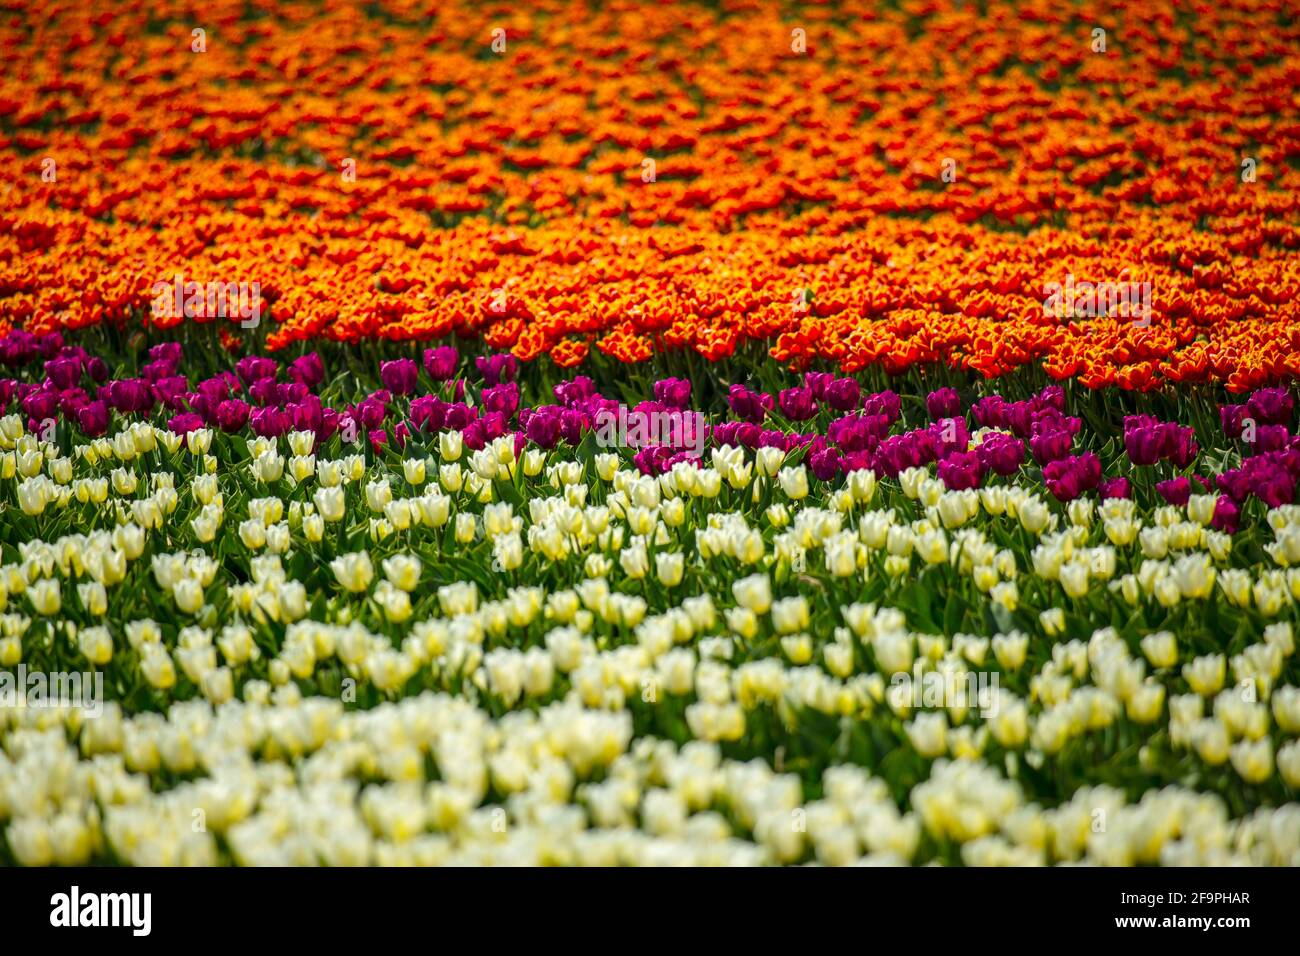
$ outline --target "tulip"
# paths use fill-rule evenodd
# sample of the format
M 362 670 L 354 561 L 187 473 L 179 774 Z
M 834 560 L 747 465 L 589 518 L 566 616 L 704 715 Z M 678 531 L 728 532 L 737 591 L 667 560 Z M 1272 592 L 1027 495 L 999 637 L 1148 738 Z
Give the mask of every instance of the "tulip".
M 1190 479 L 1183 476 L 1156 483 L 1156 490 L 1166 502 L 1177 507 L 1186 506 L 1191 493 L 1191 484 Z
M 682 409 L 687 407 L 691 392 L 691 383 L 685 379 L 669 378 L 655 382 L 653 386 L 653 393 L 656 401 L 675 408 Z
M 444 462 L 455 462 L 461 457 L 463 446 L 462 437 L 458 432 L 443 432 L 439 437 L 439 455 Z
M 368 554 L 364 551 L 343 554 L 331 561 L 330 568 L 339 584 L 347 591 L 357 593 L 367 590 L 375 574 Z
M 1257 422 L 1265 424 L 1290 425 L 1293 409 L 1293 399 L 1288 388 L 1265 388 L 1254 392 L 1247 401 L 1246 407 L 1251 415 Z
M 324 380 L 325 373 L 323 363 L 318 353 L 310 352 L 292 361 L 288 369 L 288 374 L 296 382 L 301 383 L 309 388 L 314 388 Z
M 953 453 L 938 463 L 937 476 L 949 490 L 960 490 L 977 488 L 983 479 L 983 467 L 981 457 L 977 451 Z
M 27 479 L 19 484 L 16 489 L 16 494 L 19 506 L 23 513 L 30 516 L 36 516 L 43 513 L 51 498 L 48 480 L 41 477 Z
M 216 425 L 224 432 L 231 433 L 239 431 L 248 421 L 251 411 L 248 405 L 242 401 L 232 399 L 221 402 L 216 408 Z
M 828 405 L 840 411 L 852 411 L 858 408 L 861 402 L 861 389 L 858 382 L 851 378 L 838 378 L 825 387 L 823 396 Z
M 681 552 L 667 553 L 661 552 L 656 555 L 656 575 L 661 584 L 667 587 L 676 587 L 683 580 L 685 565 L 685 558 Z
M 782 414 L 791 421 L 802 421 L 810 419 L 816 415 L 818 409 L 810 388 L 791 388 L 781 391 L 778 397 L 778 405 Z
M 111 381 L 101 387 L 99 394 L 109 406 L 123 413 L 134 413 L 147 412 L 153 407 L 154 399 L 146 381 L 140 379 Z
M 503 382 L 514 381 L 518 371 L 518 363 L 512 355 L 496 355 L 476 358 L 475 363 L 487 386 L 491 387 Z
M 728 402 L 733 413 L 746 421 L 757 424 L 761 423 L 766 415 L 774 407 L 770 395 L 752 391 L 739 384 L 732 384 L 729 389 Z
M 273 359 L 259 356 L 246 356 L 238 361 L 236 365 L 236 374 L 245 385 L 249 385 L 256 381 L 267 378 L 272 378 L 278 373 L 278 364 Z
M 919 755 L 926 758 L 933 758 L 943 755 L 947 750 L 947 719 L 945 713 L 921 713 L 912 721 L 904 726 L 909 742 Z
M 1064 458 L 1068 456 L 1073 439 L 1072 435 L 1064 429 L 1049 429 L 1040 431 L 1036 427 L 1029 441 L 1030 449 L 1036 461 L 1041 465 L 1046 465 Z
M 27 587 L 26 593 L 35 613 L 49 617 L 58 614 L 62 606 L 60 582 L 56 579 L 48 578 L 41 578 Z
M 1226 495 L 1218 498 L 1211 522 L 1212 528 L 1232 534 L 1236 532 L 1240 514 L 1239 506 Z
M 802 596 L 795 596 L 773 602 L 771 606 L 771 617 L 773 626 L 778 634 L 790 634 L 805 630 L 809 625 L 809 609 L 806 599 Z
M 781 468 L 778 474 L 778 481 L 784 493 L 793 500 L 801 500 L 809 495 L 809 488 L 805 469 L 801 466 Z
M 1215 654 L 1196 658 L 1182 668 L 1182 675 L 1194 692 L 1204 697 L 1212 696 L 1219 691 L 1223 684 L 1225 675 L 1225 660 L 1223 654 Z
M 420 369 L 412 359 L 394 359 L 393 362 L 385 362 L 380 365 L 380 379 L 383 383 L 384 388 L 397 395 L 408 395 L 415 391 L 416 379 L 420 374 Z
M 958 416 L 961 411 L 961 404 L 959 396 L 956 390 L 948 386 L 929 393 L 925 401 L 927 411 L 932 420 L 938 420 Z
M 97 437 L 104 434 L 107 430 L 109 417 L 108 406 L 100 399 L 79 407 L 76 412 L 77 423 L 82 432 L 89 437 Z
M 432 349 L 426 349 L 423 354 L 423 365 L 430 378 L 438 382 L 445 382 L 454 375 L 459 361 L 459 355 L 455 347 L 443 346 Z
M 841 462 L 840 455 L 833 449 L 827 448 L 813 453 L 810 457 L 810 468 L 816 478 L 823 481 L 829 481 L 838 474 Z

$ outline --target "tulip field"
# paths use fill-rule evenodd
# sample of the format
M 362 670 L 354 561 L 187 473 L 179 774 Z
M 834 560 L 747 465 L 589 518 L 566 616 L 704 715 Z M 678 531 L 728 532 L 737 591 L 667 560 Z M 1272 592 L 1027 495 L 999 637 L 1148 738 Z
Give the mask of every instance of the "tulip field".
M 1300 866 L 1300 416 L 1300 8 L 1288 0 L 1194 7 L 1165 0 L 796 4 L 746 0 L 713 3 L 227 2 L 0 2 L 0 552 L 0 864 L 179 866 L 611 865 Z

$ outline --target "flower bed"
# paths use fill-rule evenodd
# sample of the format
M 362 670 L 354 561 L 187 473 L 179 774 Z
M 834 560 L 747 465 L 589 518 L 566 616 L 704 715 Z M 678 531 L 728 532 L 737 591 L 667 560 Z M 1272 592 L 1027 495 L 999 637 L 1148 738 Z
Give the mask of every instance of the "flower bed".
M 1130 416 L 1097 433 L 1074 416 L 1059 386 L 1010 402 L 985 387 L 915 396 L 865 391 L 856 379 L 813 374 L 772 394 L 736 384 L 718 406 L 697 408 L 685 379 L 660 380 L 649 395 L 607 397 L 583 375 L 558 383 L 544 401 L 523 404 L 513 356 L 465 358 L 445 347 L 357 372 L 383 386 L 369 393 L 310 353 L 289 361 L 248 355 L 225 373 L 191 381 L 180 346 L 156 345 L 135 378 L 114 378 L 103 359 L 62 341 L 13 333 L 2 345 L 18 376 L 0 385 L 12 411 L 0 421 L 0 674 L 102 676 L 103 696 L 70 707 L 0 707 L 0 854 L 22 864 L 694 863 L 1295 864 L 1300 850 L 1300 707 L 1293 626 L 1300 589 L 1300 450 L 1289 392 L 1267 389 L 1221 409 L 1218 437 L 1151 416 Z
M 265 309 L 252 333 L 202 310 L 193 319 L 222 322 L 229 345 L 250 337 L 277 350 L 298 343 L 481 338 L 490 348 L 574 368 L 594 354 L 630 364 L 681 351 L 719 361 L 753 344 L 785 365 L 833 364 L 846 372 L 941 365 L 992 377 L 1026 365 L 1089 385 L 1149 390 L 1171 382 L 1217 382 L 1241 394 L 1299 373 L 1294 168 L 1300 140 L 1296 22 L 1267 7 L 1213 6 L 1191 21 L 1165 0 L 1128 10 L 1043 3 L 932 8 L 748 3 L 662 5 L 651 19 L 617 4 L 605 10 L 551 0 L 509 14 L 472 3 L 331 5 L 248 16 L 240 5 L 202 12 L 166 0 L 135 11 L 107 1 L 68 5 L 51 14 L 14 2 L 0 25 L 0 149 L 13 171 L 0 225 L 0 322 L 38 331 L 183 324 L 184 314 L 156 314 L 157 289 L 174 281 L 258 285 Z M 1137 323 L 1100 291 L 1143 286 L 1149 308 Z M 1064 286 L 1078 293 L 1049 310 L 1044 301 Z

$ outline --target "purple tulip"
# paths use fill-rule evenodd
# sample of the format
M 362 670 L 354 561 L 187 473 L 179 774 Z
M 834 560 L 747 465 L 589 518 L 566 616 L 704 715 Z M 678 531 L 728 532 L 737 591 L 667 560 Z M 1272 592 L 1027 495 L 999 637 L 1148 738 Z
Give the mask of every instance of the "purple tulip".
M 1165 440 L 1166 452 L 1165 456 L 1179 469 L 1187 468 L 1195 459 L 1199 452 L 1199 446 L 1194 437 L 1194 429 L 1171 424 L 1167 427 Z
M 438 431 L 443 423 L 445 414 L 443 410 L 444 402 L 435 396 L 425 395 L 411 400 L 409 413 L 412 421 L 416 427 L 426 431 Z
M 263 378 L 273 378 L 278 372 L 278 363 L 274 360 L 266 357 L 256 356 L 246 356 L 238 361 L 236 365 L 236 372 L 239 378 L 246 385 Z
M 831 448 L 824 448 L 810 455 L 809 459 L 810 469 L 816 478 L 823 481 L 829 481 L 838 473 L 840 464 L 840 457 L 837 451 Z
M 449 403 L 445 409 L 444 428 L 456 431 L 463 431 L 474 418 L 475 414 L 474 410 L 462 403 Z
M 825 397 L 827 388 L 835 379 L 834 374 L 823 372 L 806 372 L 804 378 L 804 386 L 808 388 L 815 401 L 822 401 Z
M 176 374 L 177 366 L 175 362 L 167 360 L 159 360 L 147 364 L 141 368 L 141 376 L 147 380 L 153 382 Z
M 293 381 L 276 385 L 275 402 L 283 406 L 303 401 L 310 395 L 309 387 L 305 383 Z
M 324 423 L 324 411 L 320 398 L 312 394 L 304 397 L 302 401 L 290 404 L 285 407 L 285 411 L 290 417 L 292 429 L 296 431 L 310 431 L 315 433 L 319 436 L 322 431 Z
M 1222 428 L 1228 438 L 1239 440 L 1242 436 L 1244 419 L 1249 417 L 1249 408 L 1245 405 L 1224 405 L 1219 407 Z
M 982 483 L 984 468 L 979 455 L 976 451 L 952 453 L 938 463 L 937 474 L 939 478 L 949 490 L 962 490 L 976 488 Z
M 1026 439 L 1032 435 L 1034 425 L 1038 419 L 1041 409 L 1036 408 L 1031 401 L 1008 403 L 1003 409 L 1004 427 L 1008 429 L 1019 438 Z M 1050 423 L 1044 422 L 1044 426 Z
M 95 400 L 77 409 L 76 416 L 79 428 L 88 437 L 98 437 L 106 433 L 109 420 L 109 410 L 107 404 L 101 400 Z
M 256 435 L 263 437 L 278 437 L 287 433 L 292 428 L 292 422 L 289 414 L 277 408 L 268 407 L 254 409 L 249 416 L 249 426 Z
M 1127 454 L 1133 464 L 1137 466 L 1150 466 L 1160 459 L 1163 441 L 1163 435 L 1157 426 L 1143 426 L 1131 430 L 1126 429 L 1124 433 L 1124 442 Z
M 565 442 L 576 447 L 581 442 L 583 430 L 590 426 L 585 414 L 575 409 L 564 409 L 561 413 L 561 436 Z
M 882 392 L 869 395 L 863 400 L 862 409 L 865 414 L 870 416 L 881 415 L 885 416 L 890 424 L 898 420 L 901 413 L 901 398 L 890 389 Z
M 951 418 L 940 420 L 929 427 L 926 432 L 933 442 L 935 457 L 942 458 L 956 451 L 966 451 L 969 445 L 970 439 L 969 432 L 964 418 Z
M 191 432 L 204 428 L 205 424 L 201 416 L 197 414 L 188 412 L 176 415 L 171 418 L 168 426 L 170 431 L 179 435 L 187 435 Z
M 1266 388 L 1256 391 L 1251 395 L 1246 404 L 1251 415 L 1258 423 L 1267 424 L 1289 425 L 1292 417 L 1293 401 L 1291 394 L 1286 388 Z
M 1036 462 L 1042 465 L 1068 457 L 1074 437 L 1066 430 L 1060 428 L 1044 430 L 1038 430 L 1036 426 L 1029 440 L 1030 449 Z
M 806 387 L 796 387 L 783 390 L 779 393 L 778 406 L 785 417 L 792 421 L 803 421 L 813 418 L 817 413 L 817 408 L 811 389 Z
M 736 432 L 734 437 L 737 444 L 753 450 L 759 448 L 762 432 L 759 426 L 751 422 L 737 422 Z
M 452 346 L 442 346 L 431 349 L 426 349 L 423 354 L 423 365 L 430 378 L 437 382 L 444 382 L 452 378 L 455 373 L 459 360 L 459 352 Z
M 578 375 L 569 381 L 560 383 L 554 386 L 553 392 L 557 400 L 566 407 L 574 407 L 595 396 L 596 392 L 594 383 L 588 376 Z
M 0 341 L 0 361 L 12 368 L 22 367 L 29 363 L 37 354 L 35 338 L 31 333 L 21 329 L 11 329 L 7 335 Z
M 547 449 L 553 448 L 559 440 L 562 421 L 560 410 L 553 406 L 545 406 L 536 410 L 528 419 L 526 426 L 526 433 L 528 440 L 541 447 Z
M 278 404 L 278 393 L 276 380 L 268 377 L 253 381 L 248 387 L 248 394 L 253 403 L 259 406 L 269 406 Z
M 23 398 L 21 404 L 24 412 L 32 419 L 38 422 L 54 417 L 58 407 L 58 392 L 46 388 L 42 388 L 28 392 Z
M 845 412 L 856 410 L 861 402 L 861 387 L 855 379 L 846 377 L 836 379 L 826 386 L 824 392 L 825 401 L 834 409 Z
M 82 370 L 82 363 L 80 359 L 69 357 L 57 357 L 45 363 L 45 371 L 50 382 L 59 389 L 66 389 L 74 387 L 81 378 Z
M 66 417 L 72 417 L 77 409 L 88 403 L 90 397 L 84 389 L 79 387 L 64 390 L 58 394 L 58 409 Z
M 841 467 L 845 474 L 860 470 L 868 470 L 871 466 L 870 453 L 864 450 L 846 453 L 841 458 Z
M 487 386 L 493 386 L 505 381 L 513 381 L 517 375 L 518 367 L 517 360 L 510 354 L 496 354 L 489 356 L 476 358 L 475 363 Z
M 1255 440 L 1251 445 L 1253 451 L 1260 453 L 1278 451 L 1286 447 L 1291 437 L 1287 426 L 1278 424 L 1260 425 L 1256 428 Z
M 1211 526 L 1217 530 L 1232 534 L 1237 531 L 1240 514 L 1240 508 L 1229 496 L 1223 495 L 1218 498 L 1211 521 Z
M 714 426 L 712 430 L 712 438 L 717 447 L 732 446 L 738 446 L 739 442 L 737 438 L 738 429 L 742 423 L 737 421 L 727 421 Z
M 1180 507 L 1187 505 L 1191 492 L 1191 481 L 1186 476 L 1181 476 L 1159 482 L 1155 486 L 1156 490 L 1168 504 Z
M 761 424 L 767 413 L 774 406 L 770 395 L 753 391 L 740 384 L 732 384 L 729 389 L 728 398 L 729 405 L 734 414 L 745 420 L 757 424 Z
M 1101 475 L 1100 460 L 1091 452 L 1086 452 L 1081 455 L 1052 461 L 1043 468 L 1044 481 L 1050 493 L 1060 501 L 1072 501 L 1083 492 L 1098 487 Z
M 236 399 L 228 399 L 220 403 L 215 410 L 215 418 L 217 426 L 223 431 L 229 433 L 237 432 L 248 422 L 250 415 L 250 407 L 244 401 Z
M 288 374 L 293 381 L 303 384 L 309 389 L 314 388 L 323 381 L 325 374 L 323 362 L 319 354 L 315 352 L 310 352 L 294 360 L 288 368 Z
M 340 427 L 341 417 L 339 410 L 327 407 L 322 409 L 321 420 L 321 425 L 317 432 L 317 442 L 323 442 L 329 439 Z
M 377 428 L 385 419 L 387 415 L 387 405 L 391 398 L 391 393 L 386 390 L 380 390 L 372 393 L 354 407 L 354 418 L 368 430 Z
M 844 451 L 859 451 L 874 447 L 883 435 L 873 430 L 874 424 L 883 420 L 883 416 L 869 416 L 849 415 L 831 422 L 827 429 L 827 439 Z
M 154 345 L 149 350 L 148 354 L 151 360 L 167 362 L 174 366 L 178 365 L 182 357 L 183 352 L 181 344 L 177 342 L 168 342 Z
M 413 360 L 404 358 L 381 363 L 380 378 L 385 388 L 392 393 L 399 395 L 407 395 L 414 391 L 418 380 L 418 367 Z
M 1100 482 L 1098 489 L 1100 498 L 1104 500 L 1112 498 L 1121 498 L 1126 499 L 1131 497 L 1130 484 L 1127 478 L 1121 477 L 1115 477 Z
M 1005 428 L 1005 410 L 1007 403 L 1002 396 L 995 394 L 980 399 L 972 405 L 971 411 L 976 421 L 981 427 L 994 428 Z
M 113 380 L 105 384 L 100 391 L 108 405 L 123 413 L 134 413 L 147 412 L 153 408 L 154 398 L 147 382 L 141 379 Z
M 689 401 L 691 393 L 691 383 L 687 380 L 676 378 L 667 378 L 654 383 L 653 392 L 655 399 L 665 405 L 677 408 L 685 408 Z
M 932 436 L 923 431 L 915 431 L 904 434 L 891 436 L 883 440 L 877 448 L 872 460 L 872 467 L 878 474 L 895 479 L 901 471 L 911 467 L 918 467 L 934 460 L 935 452 Z
M 86 370 L 92 380 L 98 384 L 102 384 L 109 376 L 109 370 L 107 365 L 104 360 L 98 357 L 90 357 L 86 363 Z
M 209 422 L 215 422 L 216 407 L 230 396 L 229 383 L 223 378 L 217 377 L 201 381 L 196 387 L 196 391 L 188 394 L 187 401 L 192 409 L 204 415 Z
M 1032 401 L 1042 408 L 1052 408 L 1063 413 L 1065 406 L 1065 393 L 1063 388 L 1058 385 L 1046 386 Z
M 1291 451 L 1266 453 L 1247 458 L 1238 469 L 1231 470 L 1218 476 L 1217 481 L 1219 487 L 1238 504 L 1243 503 L 1249 494 L 1257 497 L 1272 509 L 1293 502 L 1297 478 L 1294 467 L 1288 468 L 1291 461 Z
M 931 419 L 936 420 L 944 418 L 951 418 L 960 414 L 961 410 L 961 404 L 959 396 L 956 390 L 950 387 L 945 387 L 929 393 L 926 399 L 926 407 Z
M 484 389 L 481 395 L 483 407 L 489 412 L 500 413 L 508 419 L 513 416 L 519 406 L 520 398 L 518 385 L 512 381 L 490 388 Z
M 999 432 L 987 434 L 976 450 L 983 467 L 1003 477 L 1007 477 L 1018 472 L 1024 460 L 1025 446 L 1021 440 Z
M 169 409 L 180 411 L 186 409 L 185 398 L 188 388 L 188 381 L 185 376 L 177 375 L 172 375 L 155 380 L 151 386 L 151 390 L 155 398 Z

